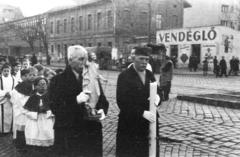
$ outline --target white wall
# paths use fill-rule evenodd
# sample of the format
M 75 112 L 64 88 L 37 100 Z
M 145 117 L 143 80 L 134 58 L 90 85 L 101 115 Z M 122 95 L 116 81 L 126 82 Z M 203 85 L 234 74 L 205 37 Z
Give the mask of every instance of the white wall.
M 179 66 L 184 65 L 184 63 L 180 59 L 183 54 L 186 54 L 189 58 L 192 53 L 192 48 L 191 44 L 201 44 L 201 57 L 200 61 L 202 62 L 205 57 L 205 55 L 212 56 L 212 59 L 215 55 L 220 60 L 222 56 L 225 56 L 226 61 L 229 63 L 229 61 L 232 57 L 233 56 L 239 57 L 240 59 L 240 32 L 232 29 L 228 27 L 219 26 L 215 26 L 213 27 L 206 27 L 188 28 L 169 30 L 158 31 L 157 34 L 157 44 L 160 43 L 165 44 L 167 49 L 167 55 L 170 55 L 170 45 L 178 45 L 178 63 L 181 65 Z M 213 29 L 216 31 L 216 39 L 215 37 L 213 41 L 208 39 L 202 40 L 203 39 L 196 41 L 189 41 L 183 40 L 185 41 L 179 41 L 171 40 L 170 38 L 166 41 L 167 40 L 162 40 L 160 39 L 160 35 L 165 38 L 164 34 L 169 33 L 174 33 L 178 34 L 178 32 L 185 32 L 186 35 L 190 30 L 194 35 L 194 32 L 203 32 L 203 31 L 207 32 Z M 225 47 L 224 42 L 227 36 L 228 37 L 230 38 L 229 43 L 230 50 L 226 53 L 225 51 Z M 188 59 L 185 64 L 185 65 L 189 64 L 188 63 Z M 209 61 L 212 62 L 211 58 Z M 210 49 L 210 52 L 207 50 Z

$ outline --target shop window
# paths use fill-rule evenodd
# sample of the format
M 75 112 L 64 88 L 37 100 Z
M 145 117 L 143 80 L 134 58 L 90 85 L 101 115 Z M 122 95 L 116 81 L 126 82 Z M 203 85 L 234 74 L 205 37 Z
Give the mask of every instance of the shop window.
M 178 19 L 177 15 L 173 15 L 172 18 L 172 27 L 170 28 L 174 28 L 178 27 Z
M 51 22 L 50 31 L 51 34 L 53 34 L 54 24 L 55 23 Z
M 113 19 L 112 12 L 110 9 L 107 13 L 107 21 L 108 23 L 107 24 L 108 28 L 112 28 L 113 24 Z
M 58 20 L 57 23 L 57 29 L 56 33 L 59 34 L 60 34 L 60 20 Z
M 57 46 L 58 55 L 60 58 L 61 53 L 60 55 L 61 47 L 59 43 Z
M 97 13 L 97 29 L 100 29 L 101 27 L 102 15 L 99 11 L 99 13 Z
M 88 43 L 88 46 L 91 47 L 92 47 L 92 43 Z
M 108 46 L 111 47 L 112 47 L 112 42 L 108 42 Z
M 51 52 L 53 55 L 54 51 L 54 45 L 51 45 Z
M 89 31 L 90 30 L 92 29 L 92 15 L 90 13 L 88 16 L 88 22 L 87 25 L 88 23 L 87 27 Z
M 162 16 L 163 15 L 160 14 L 156 15 L 156 27 L 157 29 L 161 29 L 162 27 Z
M 228 25 L 228 21 L 224 20 L 221 20 L 221 25 L 223 26 L 227 26 Z
M 76 19 L 72 18 L 71 19 L 71 32 L 73 33 L 74 32 L 74 28 L 75 22 L 74 20 Z
M 79 31 L 82 31 L 83 29 L 83 17 L 81 16 L 79 16 Z
M 67 31 L 67 19 L 64 19 L 64 33 L 68 32 Z
M 223 5 L 221 6 L 221 10 L 223 13 L 227 13 L 229 9 L 229 6 L 227 5 Z
M 98 42 L 98 47 L 101 47 L 102 45 L 102 43 L 100 42 Z

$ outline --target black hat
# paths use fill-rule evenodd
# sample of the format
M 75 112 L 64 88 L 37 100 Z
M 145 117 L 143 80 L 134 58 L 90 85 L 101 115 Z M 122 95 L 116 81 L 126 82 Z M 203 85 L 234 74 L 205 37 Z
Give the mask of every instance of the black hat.
M 135 55 L 138 55 L 149 56 L 151 52 L 151 49 L 147 47 L 137 47 L 133 48 L 135 49 Z

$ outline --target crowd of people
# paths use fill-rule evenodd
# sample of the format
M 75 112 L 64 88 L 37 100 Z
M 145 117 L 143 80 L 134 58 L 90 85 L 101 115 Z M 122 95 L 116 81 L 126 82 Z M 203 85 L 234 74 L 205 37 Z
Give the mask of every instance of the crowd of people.
M 233 56 L 231 60 L 229 62 L 230 68 L 228 72 L 227 73 L 228 66 L 227 68 L 227 63 L 224 56 L 223 55 L 221 59 L 218 63 L 218 60 L 216 56 L 215 56 L 213 60 L 213 71 L 217 78 L 218 77 L 222 77 L 224 75 L 226 77 L 231 76 L 229 75 L 233 75 L 237 76 L 239 71 L 239 61 L 238 57 Z
M 4 59 L 0 59 L 1 74 L 0 79 L 0 108 L 0 132 L 1 136 L 12 133 L 15 146 L 20 155 L 25 157 L 30 156 L 38 156 L 75 157 L 79 156 L 86 157 L 103 157 L 102 143 L 103 137 L 101 120 L 104 120 L 108 111 L 109 103 L 102 88 L 102 82 L 107 82 L 106 78 L 99 74 L 96 56 L 93 52 L 88 51 L 83 47 L 79 45 L 73 45 L 68 48 L 68 64 L 64 70 L 62 69 L 53 70 L 37 63 L 33 58 L 32 62 L 25 58 L 22 63 L 16 62 L 11 65 Z M 116 94 L 117 103 L 120 109 L 118 124 L 116 143 L 116 157 L 143 157 L 148 156 L 148 144 L 149 124 L 155 121 L 156 117 L 156 113 L 149 112 L 149 93 L 150 83 L 156 81 L 153 73 L 147 69 L 151 48 L 141 47 L 136 47 L 132 59 L 132 64 L 118 75 Z M 164 80 L 167 82 L 164 97 L 160 92 L 160 87 L 158 87 L 158 94 L 155 101 L 156 106 L 160 104 L 160 97 L 167 100 L 171 84 L 171 77 L 170 80 Z M 173 66 L 170 60 L 166 58 L 166 66 L 164 70 L 167 73 Z M 165 46 L 161 48 L 166 53 Z

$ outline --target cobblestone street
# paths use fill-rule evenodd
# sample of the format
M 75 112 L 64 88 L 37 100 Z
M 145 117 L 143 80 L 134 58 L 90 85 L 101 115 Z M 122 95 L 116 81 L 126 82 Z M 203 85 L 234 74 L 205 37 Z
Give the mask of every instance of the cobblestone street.
M 175 75 L 172 84 L 172 90 L 169 101 L 165 102 L 159 107 L 160 119 L 159 118 L 160 126 L 160 157 L 202 157 L 225 156 L 240 156 L 240 110 L 213 106 L 185 101 L 177 100 L 175 95 L 179 94 L 220 93 L 235 91 L 240 91 L 240 81 L 238 77 L 220 78 L 216 78 L 212 76 L 204 77 L 201 75 Z M 107 96 L 110 103 L 109 113 L 107 118 L 103 122 L 104 127 L 103 132 L 104 139 L 103 140 L 104 157 L 115 157 L 117 118 L 119 110 L 117 106 L 115 98 L 116 91 L 116 84 L 118 72 L 109 72 L 103 71 L 102 74 L 110 81 L 102 86 Z M 0 137 L 0 157 L 12 157 L 16 156 L 15 148 L 11 140 L 11 136 Z

